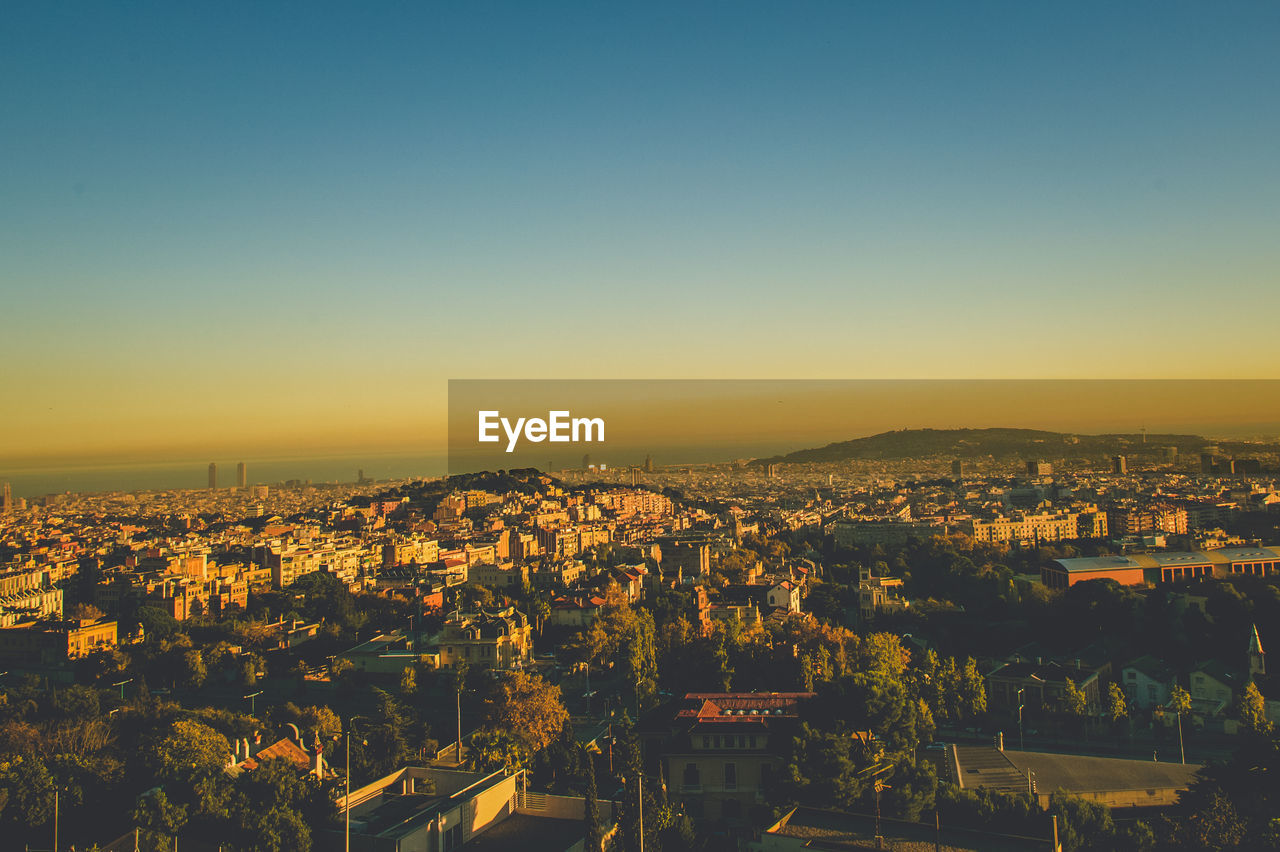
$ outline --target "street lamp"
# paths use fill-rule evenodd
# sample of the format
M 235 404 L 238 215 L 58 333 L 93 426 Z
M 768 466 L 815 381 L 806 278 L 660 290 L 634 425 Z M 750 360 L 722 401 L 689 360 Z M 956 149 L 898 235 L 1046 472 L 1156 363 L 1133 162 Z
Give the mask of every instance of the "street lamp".
M 125 700 L 124 690 L 124 686 L 133 682 L 133 678 L 129 678 L 112 684 L 113 687 L 119 687 L 121 701 Z
M 256 715 L 256 697 L 262 694 L 262 689 L 253 693 L 243 696 L 244 699 L 250 700 L 251 704 L 251 716 Z
M 1025 752 L 1025 745 L 1023 729 L 1023 710 L 1024 706 L 1023 697 L 1025 689 L 1019 687 L 1018 694 L 1018 722 L 1019 730 L 1020 750 Z
M 643 805 L 643 771 L 637 771 L 635 777 L 637 784 L 637 805 L 638 827 L 638 848 L 639 852 L 643 852 L 644 848 Z M 628 777 L 627 775 L 621 775 L 624 784 Z
M 349 727 L 346 733 L 345 781 L 344 810 L 344 830 L 345 842 L 344 846 L 345 852 L 350 852 L 350 751 L 351 739 L 355 727 L 353 718 L 349 723 Z M 362 740 L 362 745 L 368 746 L 367 740 Z

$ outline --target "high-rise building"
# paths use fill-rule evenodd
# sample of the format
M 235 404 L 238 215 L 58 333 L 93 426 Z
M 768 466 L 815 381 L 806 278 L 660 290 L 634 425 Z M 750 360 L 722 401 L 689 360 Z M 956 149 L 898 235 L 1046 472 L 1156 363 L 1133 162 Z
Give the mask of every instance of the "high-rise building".
M 1127 473 L 1127 458 L 1123 455 L 1117 455 L 1112 457 L 1112 470 L 1113 474 L 1123 475 Z
M 582 458 L 582 468 L 585 470 L 592 469 L 593 467 L 590 461 L 590 454 L 584 454 Z
M 951 466 L 953 480 L 961 481 L 964 477 L 964 462 L 959 459 L 954 459 Z
M 646 455 L 644 463 L 644 472 L 649 473 L 653 473 L 654 469 L 653 461 L 651 455 Z
M 208 465 L 208 489 L 213 490 L 217 488 L 217 467 L 216 463 L 212 462 Z
M 247 487 L 247 468 L 245 462 L 240 462 L 237 466 L 237 487 L 242 489 Z
M 2 501 L 0 501 L 0 512 L 7 514 L 11 512 L 13 508 L 13 502 L 11 484 L 7 481 L 3 483 L 3 492 Z
M 1052 463 L 1038 461 L 1028 461 L 1026 464 L 1027 475 L 1032 477 L 1047 476 L 1052 476 Z

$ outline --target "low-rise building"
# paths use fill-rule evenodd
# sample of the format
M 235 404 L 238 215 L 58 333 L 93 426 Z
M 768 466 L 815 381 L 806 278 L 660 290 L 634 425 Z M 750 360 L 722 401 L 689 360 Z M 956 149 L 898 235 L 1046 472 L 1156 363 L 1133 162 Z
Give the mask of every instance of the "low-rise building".
M 109 650 L 118 646 L 117 622 L 113 620 L 71 619 L 72 620 L 35 622 L 0 628 L 0 664 L 21 668 L 32 666 L 57 666 L 101 650 Z
M 526 616 L 513 606 L 493 612 L 453 613 L 445 622 L 444 629 L 429 641 L 429 650 L 437 656 L 437 665 L 442 668 L 455 668 L 459 663 L 499 669 L 517 668 L 526 665 L 532 656 L 532 630 Z
M 752 806 L 760 802 L 772 775 L 783 770 L 782 755 L 798 721 L 800 706 L 814 694 L 799 693 L 690 693 L 676 703 L 672 714 L 647 724 L 641 733 L 649 747 L 657 750 L 670 786 L 669 797 L 683 802 L 686 812 L 700 818 L 736 820 L 744 818 Z

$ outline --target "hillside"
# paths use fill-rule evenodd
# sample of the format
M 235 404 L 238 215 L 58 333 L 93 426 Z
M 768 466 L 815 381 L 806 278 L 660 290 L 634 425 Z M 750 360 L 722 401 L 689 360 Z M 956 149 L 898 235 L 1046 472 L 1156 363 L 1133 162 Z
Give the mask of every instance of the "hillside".
M 888 432 L 760 460 L 759 465 L 774 462 L 827 462 L 849 460 L 883 460 L 945 456 L 962 459 L 982 457 L 1063 458 L 1124 453 L 1131 456 L 1160 456 L 1166 447 L 1177 446 L 1179 455 L 1197 454 L 1206 446 L 1214 445 L 1226 452 L 1234 445 L 1214 442 L 1198 435 L 1148 434 L 1144 440 L 1141 434 L 1109 434 L 1097 435 L 1071 434 L 1025 429 L 991 428 L 987 429 L 911 429 Z

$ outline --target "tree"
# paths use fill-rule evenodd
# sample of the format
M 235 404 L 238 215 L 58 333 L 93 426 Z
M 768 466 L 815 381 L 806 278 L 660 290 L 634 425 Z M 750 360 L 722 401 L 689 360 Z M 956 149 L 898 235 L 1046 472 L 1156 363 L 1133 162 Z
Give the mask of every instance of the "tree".
M 1078 687 L 1072 679 L 1066 678 L 1062 700 L 1063 711 L 1070 717 L 1076 720 L 1080 726 L 1084 727 L 1088 710 L 1088 704 L 1087 697 L 1084 691 Z M 1084 732 L 1087 734 L 1087 727 Z
M 150 606 L 143 606 L 136 609 L 135 618 L 143 629 L 143 634 L 148 640 L 168 638 L 178 631 L 179 623 L 170 614 L 159 608 Z
M 554 740 L 568 720 L 568 713 L 563 703 L 559 687 L 546 683 L 539 675 L 517 670 L 510 673 L 496 684 L 487 702 L 486 726 L 490 729 L 509 732 L 523 740 L 529 753 L 543 749 Z
M 534 624 L 536 631 L 541 637 L 544 625 L 551 614 L 551 605 L 544 597 L 537 597 L 530 604 L 530 617 Z
M 52 817 L 54 804 L 54 782 L 45 764 L 38 756 L 15 755 L 0 761 L 0 797 L 3 801 L 0 811 L 4 822 L 16 827 L 44 826 Z
M 985 682 L 978 668 L 976 660 L 971 657 L 966 659 L 964 667 L 958 674 L 958 703 L 963 717 L 973 717 L 985 713 L 987 709 Z
M 208 672 L 202 653 L 197 649 L 191 649 L 184 653 L 182 659 L 181 678 L 184 684 L 196 688 L 200 687 L 206 680 Z
M 605 832 L 601 819 L 599 806 L 593 754 L 584 748 L 582 752 L 585 780 L 584 813 L 585 831 L 584 852 L 601 852 Z
M 402 671 L 399 684 L 400 693 L 407 699 L 411 698 L 418 692 L 418 687 L 415 667 L 411 665 L 405 667 Z
M 1267 719 L 1265 699 L 1255 683 L 1251 681 L 1246 687 L 1240 701 L 1240 718 L 1245 727 L 1254 733 L 1263 734 L 1270 733 L 1274 724 Z
M 1183 715 L 1190 712 L 1192 707 L 1190 694 L 1180 685 L 1175 685 L 1171 691 L 1169 706 L 1177 715 L 1177 720 L 1179 736 L 1181 763 L 1185 764 L 1185 747 L 1183 741 L 1182 719 Z
M 1210 763 L 1199 772 L 1179 801 L 1174 814 L 1157 825 L 1162 849 L 1190 852 L 1194 850 L 1280 850 L 1280 824 L 1276 822 L 1277 804 L 1280 800 L 1280 737 L 1272 734 L 1247 737 L 1244 743 L 1228 761 Z
M 131 820 L 140 828 L 171 837 L 175 835 L 188 823 L 188 806 L 171 802 L 166 792 L 160 788 L 138 796 L 136 805 L 130 815 Z
M 371 720 L 372 725 L 362 732 L 368 743 L 367 748 L 361 747 L 362 769 L 373 777 L 379 777 L 399 769 L 406 765 L 410 754 L 409 735 L 409 721 L 404 707 L 394 696 L 383 689 L 374 688 L 377 705 L 377 711 Z
M 201 777 L 221 772 L 228 762 L 231 755 L 230 744 L 225 736 L 209 726 L 197 721 L 181 719 L 172 723 L 167 732 L 153 737 L 142 745 L 140 756 L 145 767 L 160 781 L 191 783 Z
M 1113 726 L 1119 731 L 1122 721 L 1128 718 L 1129 712 L 1124 691 L 1118 684 L 1113 682 L 1109 685 L 1107 711 L 1112 721 Z
M 473 733 L 468 742 L 468 761 L 476 770 L 491 771 L 498 769 L 511 770 L 521 768 L 530 760 L 530 754 L 526 740 L 509 731 L 489 729 L 485 728 Z

